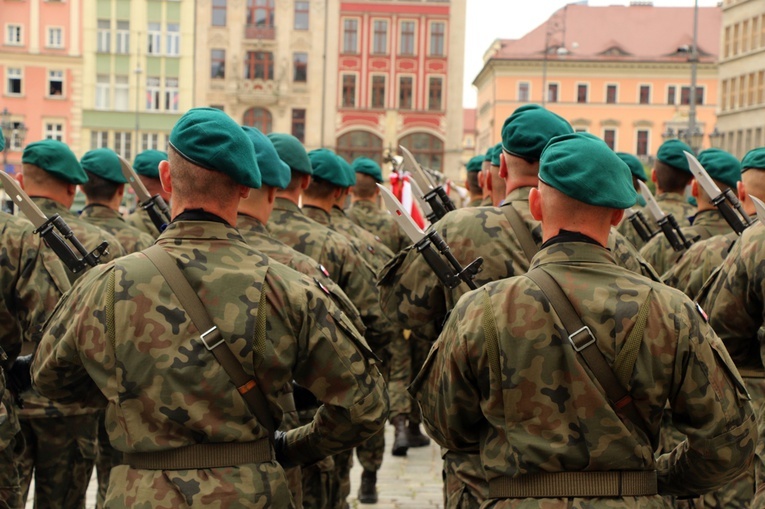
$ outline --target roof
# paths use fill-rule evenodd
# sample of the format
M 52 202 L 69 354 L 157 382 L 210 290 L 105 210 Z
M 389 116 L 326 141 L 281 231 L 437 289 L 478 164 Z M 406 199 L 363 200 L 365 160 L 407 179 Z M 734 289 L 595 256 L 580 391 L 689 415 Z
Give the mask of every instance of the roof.
M 500 40 L 496 51 L 489 55 L 489 59 L 512 60 L 542 59 L 548 47 L 548 59 L 574 60 L 637 61 L 687 61 L 693 41 L 694 7 L 655 7 L 651 5 L 609 6 L 600 7 L 577 4 L 570 4 L 557 11 L 545 22 L 521 38 Z M 703 7 L 698 9 L 698 53 L 701 62 L 715 62 L 719 50 L 722 16 L 721 7 Z
M 463 131 L 466 133 L 472 133 L 476 131 L 476 108 L 465 108 L 463 111 Z

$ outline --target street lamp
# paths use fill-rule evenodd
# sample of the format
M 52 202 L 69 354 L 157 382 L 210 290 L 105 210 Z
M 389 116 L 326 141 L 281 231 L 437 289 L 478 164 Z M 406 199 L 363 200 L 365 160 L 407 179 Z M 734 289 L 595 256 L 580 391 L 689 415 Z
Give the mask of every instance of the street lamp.
M 710 146 L 713 148 L 722 148 L 723 138 L 723 134 L 718 130 L 716 125 L 713 130 L 709 135 Z

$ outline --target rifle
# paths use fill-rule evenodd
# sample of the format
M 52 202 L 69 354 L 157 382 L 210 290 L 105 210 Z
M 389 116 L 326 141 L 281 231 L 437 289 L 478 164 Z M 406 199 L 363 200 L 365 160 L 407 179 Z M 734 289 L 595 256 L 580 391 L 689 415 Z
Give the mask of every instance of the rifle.
M 679 252 L 689 248 L 693 243 L 686 239 L 673 215 L 664 213 L 661 209 L 647 186 L 642 181 L 638 180 L 641 192 L 647 203 L 647 208 L 658 224 L 675 252 Z
M 121 163 L 121 168 L 123 175 L 128 181 L 138 197 L 140 207 L 147 212 L 153 223 L 160 233 L 163 231 L 171 220 L 171 214 L 169 209 L 163 198 L 159 194 L 151 196 L 141 180 L 135 172 L 130 163 L 122 156 L 118 156 Z
M 457 209 L 442 186 L 436 184 L 417 162 L 412 154 L 405 147 L 400 146 L 404 159 L 404 167 L 409 171 L 421 190 L 425 192 L 422 197 L 429 205 L 432 210 L 434 220 L 429 218 L 433 222 L 437 221 L 449 212 Z

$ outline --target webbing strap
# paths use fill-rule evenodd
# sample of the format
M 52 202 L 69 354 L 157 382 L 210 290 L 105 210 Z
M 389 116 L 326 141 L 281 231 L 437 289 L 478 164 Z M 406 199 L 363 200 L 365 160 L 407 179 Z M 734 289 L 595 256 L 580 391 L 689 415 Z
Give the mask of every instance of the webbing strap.
M 483 314 L 482 323 L 485 339 L 486 349 L 489 362 L 490 373 L 493 371 L 501 385 L 502 374 L 500 362 L 498 338 L 498 334 L 489 296 L 488 292 L 484 288 L 482 291 L 483 298 Z
M 175 262 L 160 246 L 155 244 L 143 251 L 169 285 L 194 324 L 201 333 L 200 339 L 206 348 L 210 351 L 226 372 L 260 424 L 267 428 L 269 439 L 273 440 L 275 425 L 273 417 L 268 408 L 268 404 L 256 380 L 247 374 L 214 324 L 198 296 Z M 262 290 L 256 325 L 256 341 L 265 338 L 258 338 L 257 334 L 261 331 L 260 322 L 265 319 L 264 307 L 264 289 Z M 265 325 L 262 326 L 263 336 L 265 333 Z
M 629 382 L 632 376 L 637 358 L 639 349 L 643 339 L 648 315 L 651 292 L 641 306 L 635 323 L 625 343 L 615 359 L 613 370 L 614 370 L 619 381 L 623 387 L 629 387 Z
M 515 477 L 503 476 L 489 481 L 489 498 L 556 498 L 579 497 L 606 497 L 649 496 L 658 494 L 657 476 L 656 471 L 584 471 L 576 472 L 539 473 L 522 475 Z
M 172 449 L 148 452 L 135 452 L 123 453 L 123 462 L 135 469 L 158 470 L 193 470 L 197 469 L 229 467 L 247 464 L 268 462 L 273 460 L 273 454 L 269 439 L 264 438 L 256 441 L 195 444 Z
M 504 204 L 501 208 L 506 218 L 510 223 L 511 227 L 515 234 L 529 262 L 539 250 L 539 248 L 533 238 L 531 232 L 516 209 L 510 204 Z
M 577 358 L 587 366 L 603 389 L 608 399 L 618 414 L 623 415 L 636 426 L 641 429 L 649 441 L 651 436 L 645 421 L 637 409 L 631 396 L 619 381 L 611 366 L 597 346 L 596 339 L 589 328 L 583 322 L 558 284 L 546 271 L 538 267 L 526 273 L 527 277 L 533 281 L 545 295 L 560 319 L 569 336 L 569 340 L 577 354 Z

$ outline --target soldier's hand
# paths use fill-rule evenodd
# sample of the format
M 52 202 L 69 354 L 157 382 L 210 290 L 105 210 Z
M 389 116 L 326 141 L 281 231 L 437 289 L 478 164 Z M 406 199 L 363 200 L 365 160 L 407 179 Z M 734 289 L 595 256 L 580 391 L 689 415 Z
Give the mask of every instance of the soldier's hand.
M 13 364 L 6 374 L 8 386 L 12 393 L 17 397 L 23 393 L 31 389 L 31 374 L 30 369 L 32 361 L 33 354 L 17 357 Z

